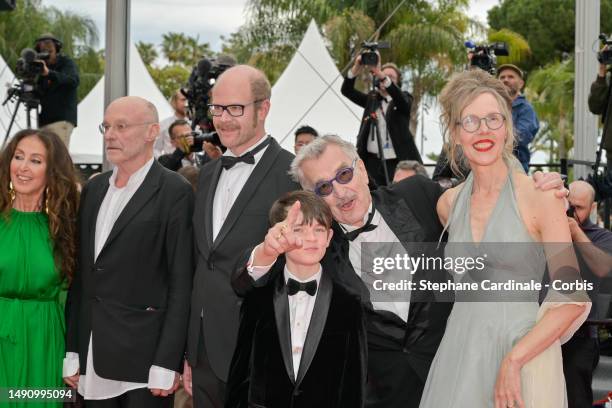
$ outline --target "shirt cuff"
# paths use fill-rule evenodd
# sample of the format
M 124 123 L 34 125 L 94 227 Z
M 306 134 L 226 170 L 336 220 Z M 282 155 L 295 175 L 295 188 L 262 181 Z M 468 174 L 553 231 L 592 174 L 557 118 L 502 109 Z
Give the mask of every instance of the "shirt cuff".
M 150 389 L 155 389 L 168 390 L 173 387 L 176 372 L 159 366 L 152 365 L 149 372 L 148 383 L 147 387 Z
M 347 73 L 347 78 L 350 79 L 356 78 L 355 77 L 355 76 L 352 71 L 352 69 L 349 69 Z
M 254 251 L 262 244 L 260 244 L 254 248 L 249 258 L 247 265 L 247 270 L 248 274 L 252 277 L 254 281 L 256 281 L 265 275 L 272 267 L 275 263 L 265 266 L 253 266 L 254 255 Z
M 63 360 L 63 377 L 69 377 L 77 374 L 79 370 L 79 357 L 78 353 L 70 352 L 66 352 L 66 356 Z

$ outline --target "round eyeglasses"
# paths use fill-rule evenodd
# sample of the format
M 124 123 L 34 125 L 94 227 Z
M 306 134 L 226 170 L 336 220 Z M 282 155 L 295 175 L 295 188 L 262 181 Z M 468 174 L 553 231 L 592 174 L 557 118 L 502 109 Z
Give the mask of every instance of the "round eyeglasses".
M 354 174 L 356 162 L 356 159 L 354 159 L 351 166 L 339 169 L 336 174 L 332 179 L 328 180 L 323 180 L 316 183 L 314 189 L 315 194 L 321 197 L 325 197 L 329 195 L 333 192 L 333 181 L 336 181 L 340 184 L 347 184 L 352 181 Z
M 480 129 L 481 123 L 484 120 L 487 126 L 491 130 L 496 130 L 502 127 L 505 121 L 505 117 L 500 113 L 491 113 L 483 117 L 479 117 L 475 115 L 469 115 L 465 117 L 460 121 L 456 121 L 456 125 L 461 125 L 466 132 L 473 133 Z

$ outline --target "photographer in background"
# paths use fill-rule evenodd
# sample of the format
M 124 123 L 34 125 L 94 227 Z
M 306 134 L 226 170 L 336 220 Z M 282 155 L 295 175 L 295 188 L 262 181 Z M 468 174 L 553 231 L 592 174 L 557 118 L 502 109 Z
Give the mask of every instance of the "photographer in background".
M 592 84 L 588 100 L 589 109 L 593 114 L 602 115 L 602 122 L 609 121 L 612 114 L 612 105 L 610 93 L 610 74 L 607 75 L 606 62 L 610 63 L 612 49 L 612 45 L 606 45 L 599 54 L 598 58 L 600 63 L 597 78 Z M 612 126 L 608 125 L 604 126 L 603 143 L 603 148 L 606 149 L 606 154 L 608 166 L 608 172 L 612 173 Z
M 387 184 L 375 134 L 371 131 L 372 117 L 376 116 L 378 120 L 378 127 L 382 145 L 384 158 L 386 163 L 388 179 L 392 181 L 397 163 L 402 160 L 415 160 L 422 162 L 421 158 L 409 128 L 412 97 L 409 93 L 401 90 L 401 73 L 398 67 L 392 63 L 387 63 L 381 66 L 379 53 L 376 52 L 377 57 L 375 65 L 366 65 L 362 64 L 363 53 L 357 57 L 353 66 L 348 72 L 343 82 L 341 90 L 342 94 L 356 104 L 364 108 L 362 124 L 357 137 L 357 148 L 360 158 L 364 161 L 367 171 L 379 186 L 383 186 Z M 374 103 L 369 101 L 369 95 L 355 89 L 355 81 L 365 68 L 370 72 L 378 83 Z
M 176 146 L 171 142 L 169 132 L 170 125 L 179 120 L 187 121 L 187 115 L 186 111 L 187 105 L 187 99 L 179 89 L 170 97 L 170 104 L 174 111 L 173 115 L 166 118 L 160 122 L 160 131 L 154 144 L 154 156 L 158 159 L 161 155 L 170 154 L 174 152 Z
M 170 142 L 174 149 L 172 153 L 161 155 L 158 159 L 159 163 L 170 170 L 175 171 L 188 166 L 200 167 L 209 161 L 222 156 L 222 151 L 218 147 L 207 141 L 202 142 L 202 151 L 198 152 L 194 151 L 194 146 L 195 140 L 190 123 L 183 119 L 175 120 L 170 126 L 168 130 Z
M 532 106 L 521 92 L 525 84 L 523 71 L 515 65 L 511 64 L 504 64 L 499 67 L 497 71 L 497 77 L 505 86 L 512 99 L 512 115 L 513 125 L 515 130 L 516 142 L 513 152 L 522 165 L 525 172 L 528 172 L 530 157 L 529 145 L 533 140 L 539 129 L 539 122 Z
M 581 276 L 585 281 L 593 284 L 593 289 L 587 292 L 592 302 L 592 307 L 588 319 L 603 319 L 607 316 L 598 315 L 597 301 L 602 279 L 608 275 L 612 266 L 612 232 L 600 227 L 589 220 L 590 213 L 596 209 L 595 192 L 592 186 L 584 181 L 574 181 L 569 186 L 569 194 L 568 199 L 570 206 L 567 213 L 571 236 L 579 259 Z M 597 331 L 597 326 L 586 321 L 569 341 L 562 346 L 563 362 L 563 369 L 567 386 L 568 408 L 590 407 L 593 401 L 592 384 L 593 373 L 599 361 L 599 345 Z
M 77 125 L 77 89 L 79 85 L 79 76 L 77 67 L 73 60 L 61 53 L 62 43 L 53 34 L 47 33 L 42 35 L 36 40 L 35 49 L 38 53 L 48 53 L 48 57 L 39 61 L 43 64 L 42 72 L 37 79 L 37 92 L 40 98 L 41 109 L 38 120 L 38 127 L 55 133 L 61 138 L 65 145 L 69 148 L 71 132 Z

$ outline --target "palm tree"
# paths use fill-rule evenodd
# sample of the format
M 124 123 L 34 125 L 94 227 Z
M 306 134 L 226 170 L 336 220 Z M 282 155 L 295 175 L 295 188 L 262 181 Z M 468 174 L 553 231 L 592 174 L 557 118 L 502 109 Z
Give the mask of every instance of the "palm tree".
M 573 146 L 574 84 L 574 62 L 572 58 L 565 61 L 553 63 L 531 74 L 528 82 L 527 95 L 532 102 L 539 119 L 544 122 L 543 128 L 539 133 L 534 142 L 536 150 L 543 149 L 548 149 L 550 154 L 551 162 L 557 161 L 561 158 L 567 158 L 570 150 Z
M 140 41 L 136 45 L 137 51 L 138 49 L 139 54 L 143 61 L 146 66 L 150 66 L 154 63 L 158 56 L 158 53 L 153 43 L 147 43 Z

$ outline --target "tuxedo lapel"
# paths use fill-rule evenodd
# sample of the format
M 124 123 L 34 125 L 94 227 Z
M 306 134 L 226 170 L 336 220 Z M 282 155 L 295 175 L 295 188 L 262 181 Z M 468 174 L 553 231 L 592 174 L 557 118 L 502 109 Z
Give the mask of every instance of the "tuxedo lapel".
M 328 271 L 323 271 L 318 288 L 314 307 L 308 328 L 307 334 L 302 352 L 296 385 L 297 388 L 307 372 L 314 357 L 324 330 L 331 300 L 332 292 L 332 283 L 331 279 L 328 275 Z
M 159 184 L 162 168 L 160 164 L 154 161 L 148 173 L 140 186 L 129 201 L 117 219 L 101 251 L 102 253 L 108 246 L 128 224 L 132 219 L 151 198 L 156 193 L 159 188 Z
M 372 194 L 373 202 L 375 208 L 381 215 L 391 230 L 396 236 L 401 243 L 424 242 L 425 238 L 421 225 L 406 202 L 403 198 L 393 200 L 393 204 L 389 205 L 382 201 L 379 194 Z
M 274 164 L 281 148 L 272 137 L 269 145 L 266 149 L 235 201 L 212 246 L 217 247 L 223 240 L 231 229 L 242 213 L 266 175 Z M 212 202 L 210 206 L 212 209 Z
M 274 308 L 274 312 L 281 352 L 287 373 L 292 383 L 295 383 L 295 378 L 293 364 L 291 339 L 289 310 L 288 297 L 286 290 L 286 286 L 284 283 L 284 276 L 281 272 L 277 277 L 277 280 L 273 298 Z
M 95 256 L 95 238 L 97 218 L 102 203 L 109 187 L 109 181 L 112 172 L 107 173 L 98 177 L 104 178 L 103 179 L 100 186 L 93 191 L 89 192 L 89 201 L 92 202 L 91 213 L 84 215 L 88 224 L 88 240 L 87 245 L 88 255 L 88 259 L 94 260 Z
M 204 220 L 203 219 L 205 237 L 208 248 L 212 248 L 213 244 L 213 206 L 215 193 L 222 170 L 222 165 L 221 160 L 217 160 L 214 166 L 207 193 L 205 198 L 204 213 L 203 212 Z M 198 230 L 202 230 L 201 228 L 197 228 Z

